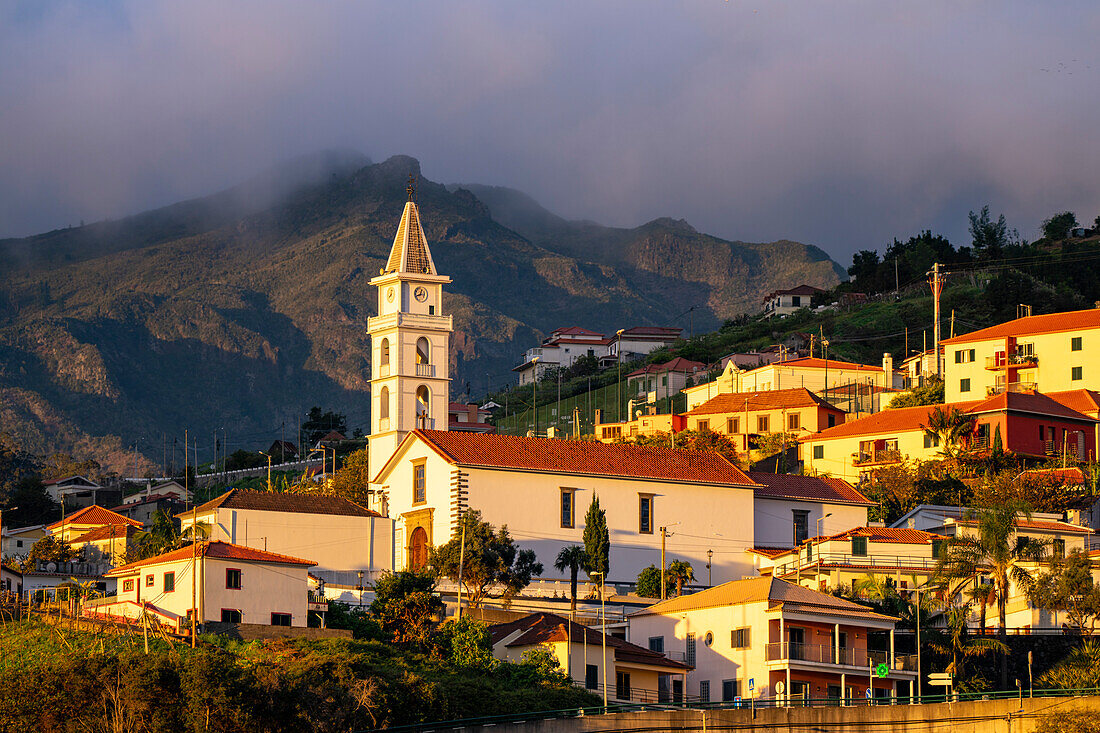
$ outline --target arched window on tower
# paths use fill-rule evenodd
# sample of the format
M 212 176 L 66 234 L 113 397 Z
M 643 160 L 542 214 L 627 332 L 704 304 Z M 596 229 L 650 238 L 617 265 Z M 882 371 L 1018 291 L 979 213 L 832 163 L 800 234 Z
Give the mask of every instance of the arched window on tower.
M 427 385 L 419 385 L 416 391 L 416 426 L 419 428 L 430 429 L 434 428 L 433 422 L 429 415 L 430 397 L 430 393 Z
M 379 430 L 389 430 L 390 406 L 390 391 L 387 386 L 383 386 L 379 395 Z
M 380 366 L 388 367 L 390 363 L 390 346 L 388 338 L 382 338 L 380 346 Z
M 421 336 L 416 343 L 416 376 L 433 376 L 430 355 L 430 344 L 427 338 Z

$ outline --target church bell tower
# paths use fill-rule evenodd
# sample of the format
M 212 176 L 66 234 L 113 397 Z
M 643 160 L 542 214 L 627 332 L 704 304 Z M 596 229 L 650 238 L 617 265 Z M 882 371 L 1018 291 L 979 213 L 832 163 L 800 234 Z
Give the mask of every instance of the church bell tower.
M 371 429 L 369 439 L 370 471 L 377 472 L 385 464 L 406 434 L 417 428 L 447 430 L 449 383 L 449 340 L 453 327 L 451 316 L 442 314 L 443 285 L 451 282 L 451 278 L 437 273 L 421 224 L 415 197 L 414 181 L 410 175 L 408 196 L 386 266 L 370 283 L 378 292 L 377 316 L 368 320 L 368 331 L 371 338 Z

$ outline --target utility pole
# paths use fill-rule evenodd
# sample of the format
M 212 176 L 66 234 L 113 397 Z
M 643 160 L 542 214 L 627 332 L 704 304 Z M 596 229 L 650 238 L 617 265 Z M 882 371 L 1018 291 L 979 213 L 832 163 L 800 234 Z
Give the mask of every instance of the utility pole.
M 621 394 L 621 335 L 625 329 L 619 329 L 616 334 L 617 336 L 617 346 L 616 350 L 617 360 L 617 410 L 616 421 L 622 423 L 622 418 L 621 409 L 622 405 Z
M 936 363 L 936 371 L 937 377 L 942 377 L 942 367 L 939 354 L 940 342 L 940 297 L 942 289 L 942 276 L 940 270 L 940 266 L 938 262 L 935 262 L 931 274 L 930 285 L 934 300 L 934 322 L 933 347 Z
M 462 591 L 464 560 L 464 551 L 466 528 L 465 516 L 464 514 L 459 518 L 462 525 L 461 529 L 460 552 L 460 561 L 458 577 L 458 591 L 456 615 L 456 620 L 461 619 L 462 605 Z
M 537 395 L 536 388 L 538 376 L 537 365 L 538 357 L 534 357 L 532 360 L 532 400 L 533 420 L 532 437 L 537 437 L 537 429 L 538 425 L 537 420 Z
M 662 601 L 667 599 L 666 586 L 666 541 L 667 527 L 660 527 L 661 539 L 661 559 L 660 582 L 660 597 Z
M 190 496 L 189 487 L 188 464 L 188 432 L 185 428 L 185 468 L 184 472 L 185 486 L 185 498 Z
M 196 626 L 197 604 L 197 506 L 192 502 L 192 522 L 191 531 L 192 561 L 191 565 L 192 579 L 191 634 L 191 647 L 196 648 Z

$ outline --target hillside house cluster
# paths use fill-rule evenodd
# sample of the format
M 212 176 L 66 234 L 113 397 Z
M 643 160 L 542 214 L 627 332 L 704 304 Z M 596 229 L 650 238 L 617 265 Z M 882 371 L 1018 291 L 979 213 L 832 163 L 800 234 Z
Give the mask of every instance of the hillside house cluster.
M 574 326 L 555 329 L 539 346 L 526 350 L 520 364 L 512 368 L 518 375 L 520 385 L 529 384 L 542 378 L 548 369 L 568 369 L 581 357 L 594 357 L 601 367 L 630 362 L 659 348 L 671 345 L 681 338 L 682 328 L 639 326 L 621 330 L 609 335 Z

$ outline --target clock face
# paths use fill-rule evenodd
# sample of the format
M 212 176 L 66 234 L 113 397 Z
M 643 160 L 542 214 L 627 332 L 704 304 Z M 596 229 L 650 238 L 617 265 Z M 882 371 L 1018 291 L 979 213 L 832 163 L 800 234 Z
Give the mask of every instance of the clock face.
M 388 302 L 393 302 L 395 296 L 395 292 L 393 286 L 387 289 L 386 298 Z
M 428 295 L 428 291 L 422 286 L 418 286 L 414 291 L 414 296 L 418 302 L 423 302 L 427 299 Z

